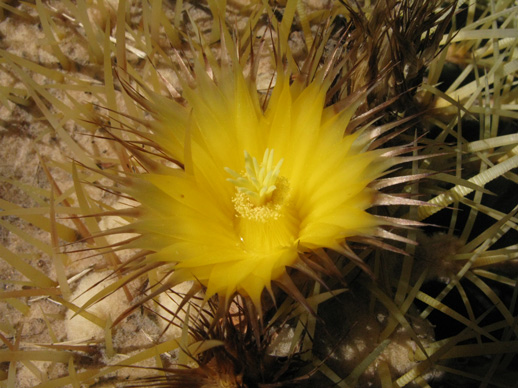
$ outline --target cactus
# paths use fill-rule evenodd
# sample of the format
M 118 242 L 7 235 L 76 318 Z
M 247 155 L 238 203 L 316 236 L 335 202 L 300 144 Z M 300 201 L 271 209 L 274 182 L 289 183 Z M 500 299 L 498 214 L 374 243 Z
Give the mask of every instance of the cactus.
M 516 379 L 516 204 L 513 188 L 517 181 L 516 86 L 517 7 L 510 1 L 447 2 L 418 0 L 340 1 L 122 1 L 86 0 L 54 2 L 38 0 L 34 3 L 0 2 L 0 103 L 2 170 L 0 186 L 1 259 L 0 386 L 5 387 L 159 387 L 384 387 L 514 386 Z

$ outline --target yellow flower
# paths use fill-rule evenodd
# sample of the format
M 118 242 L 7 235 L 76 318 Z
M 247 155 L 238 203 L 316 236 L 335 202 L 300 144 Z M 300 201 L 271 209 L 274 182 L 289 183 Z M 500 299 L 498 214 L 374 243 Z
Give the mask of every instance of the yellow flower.
M 337 112 L 335 107 L 325 107 L 328 81 L 315 81 L 306 86 L 296 80 L 291 86 L 287 75 L 279 74 L 266 107 L 262 109 L 259 96 L 252 82 L 235 69 L 214 82 L 205 71 L 196 71 L 196 88 L 184 88 L 185 106 L 168 101 L 165 105 L 154 104 L 157 119 L 152 126 L 152 139 L 169 160 L 176 160 L 182 168 L 156 167 L 155 171 L 134 176 L 128 192 L 142 204 L 141 215 L 130 227 L 142 236 L 137 246 L 155 251 L 148 259 L 174 264 L 174 281 L 196 280 L 207 286 L 207 296 L 217 294 L 227 300 L 236 292 L 249 296 L 256 306 L 260 306 L 261 292 L 284 274 L 287 266 L 293 266 L 303 254 L 319 248 L 329 248 L 342 253 L 347 237 L 373 233 L 379 221 L 365 210 L 373 205 L 374 191 L 367 186 L 380 175 L 386 165 L 380 161 L 380 151 L 366 151 L 366 142 L 359 133 L 347 134 L 346 129 L 355 108 L 351 106 Z

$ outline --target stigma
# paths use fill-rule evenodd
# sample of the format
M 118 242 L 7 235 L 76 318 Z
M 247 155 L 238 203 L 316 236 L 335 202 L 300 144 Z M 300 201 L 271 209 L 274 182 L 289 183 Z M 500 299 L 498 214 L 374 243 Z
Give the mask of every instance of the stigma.
M 255 221 L 266 222 L 273 219 L 277 219 L 281 216 L 283 208 L 287 200 L 289 192 L 289 185 L 288 180 L 280 175 L 283 159 L 282 159 L 274 165 L 274 150 L 266 149 L 264 153 L 262 162 L 260 163 L 245 150 L 244 152 L 245 164 L 245 170 L 241 175 L 228 167 L 224 170 L 232 176 L 232 178 L 226 179 L 236 187 L 236 194 L 232 200 L 236 211 L 238 215 L 244 218 Z

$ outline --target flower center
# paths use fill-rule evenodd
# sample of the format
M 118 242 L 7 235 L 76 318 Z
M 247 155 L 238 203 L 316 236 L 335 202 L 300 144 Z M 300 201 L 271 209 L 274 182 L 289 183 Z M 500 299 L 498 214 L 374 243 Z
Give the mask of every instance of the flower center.
M 289 199 L 290 189 L 288 180 L 279 174 L 283 160 L 274 165 L 274 154 L 273 150 L 266 149 L 261 164 L 245 150 L 245 171 L 239 174 L 228 168 L 224 169 L 233 177 L 228 179 L 237 189 L 232 201 L 237 214 L 234 220 L 236 232 L 244 249 L 249 252 L 254 252 L 259 255 L 267 255 L 292 246 L 296 240 L 299 223 L 293 213 Z
M 235 185 L 237 192 L 233 200 L 235 209 L 241 217 L 256 221 L 265 222 L 272 219 L 278 219 L 289 192 L 289 184 L 286 178 L 279 176 L 283 158 L 274 166 L 274 151 L 266 149 L 261 164 L 245 150 L 244 154 L 245 158 L 245 170 L 241 175 L 228 167 L 224 170 L 233 177 L 227 180 Z

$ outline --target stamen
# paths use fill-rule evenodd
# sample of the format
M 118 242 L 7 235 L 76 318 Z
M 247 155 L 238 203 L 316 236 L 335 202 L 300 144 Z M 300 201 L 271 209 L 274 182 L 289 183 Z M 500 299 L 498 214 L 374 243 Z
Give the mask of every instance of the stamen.
M 277 188 L 276 184 L 279 177 L 280 171 L 283 162 L 283 158 L 274 166 L 274 151 L 266 148 L 261 165 L 256 158 L 251 156 L 246 150 L 244 151 L 245 163 L 245 171 L 244 176 L 227 167 L 224 170 L 234 178 L 226 179 L 235 185 L 239 193 L 245 194 L 255 206 L 262 206 L 271 200 L 273 193 Z

